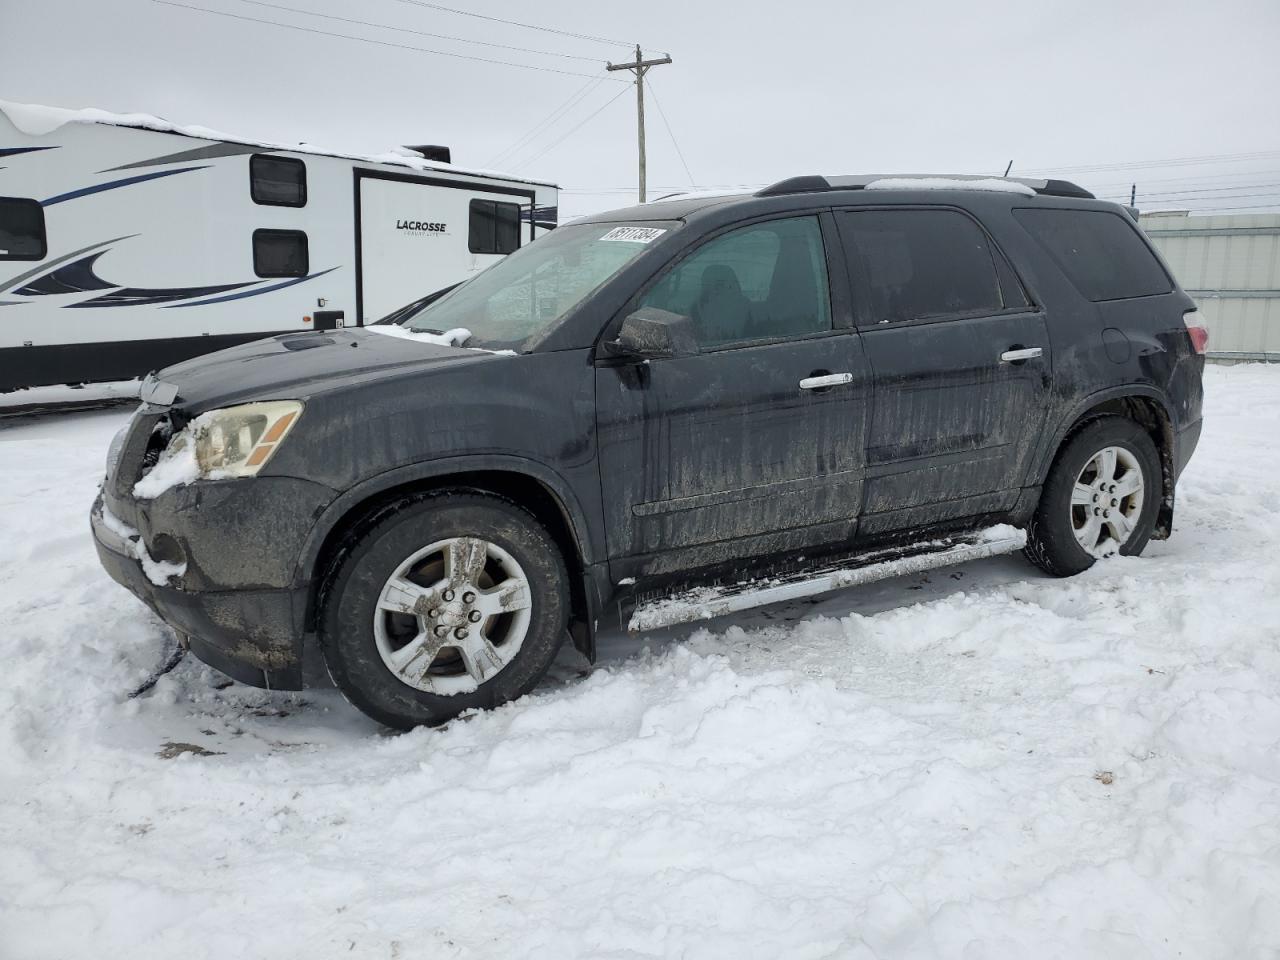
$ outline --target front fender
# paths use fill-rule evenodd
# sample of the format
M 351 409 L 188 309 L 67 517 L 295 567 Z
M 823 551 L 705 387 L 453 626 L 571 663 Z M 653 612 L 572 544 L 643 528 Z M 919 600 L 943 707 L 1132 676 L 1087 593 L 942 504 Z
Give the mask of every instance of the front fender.
M 600 513 L 588 514 L 569 480 L 545 464 L 522 457 L 494 454 L 477 454 L 442 458 L 393 468 L 362 481 L 331 501 L 316 520 L 307 536 L 295 570 L 295 584 L 307 583 L 312 579 L 323 547 L 330 535 L 352 511 L 389 490 L 467 473 L 494 471 L 527 477 L 542 484 L 559 503 L 586 565 L 602 561 L 603 533 L 599 519 L 593 524 L 589 517 Z

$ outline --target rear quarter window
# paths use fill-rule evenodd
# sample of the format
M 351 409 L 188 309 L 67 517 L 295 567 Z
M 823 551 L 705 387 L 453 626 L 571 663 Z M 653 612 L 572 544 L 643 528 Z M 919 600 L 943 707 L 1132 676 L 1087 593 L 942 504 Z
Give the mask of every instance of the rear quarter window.
M 1140 235 L 1135 225 L 1124 216 L 1106 211 L 1041 208 L 1020 208 L 1013 211 L 1020 223 L 1046 250 L 1076 288 L 1090 301 L 1101 302 L 1163 294 L 1172 291 L 1172 281 Z

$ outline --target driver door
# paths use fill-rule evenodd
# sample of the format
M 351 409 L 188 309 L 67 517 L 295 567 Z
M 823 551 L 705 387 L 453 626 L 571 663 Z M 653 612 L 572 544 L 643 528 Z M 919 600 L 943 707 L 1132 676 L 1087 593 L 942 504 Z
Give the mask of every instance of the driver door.
M 691 318 L 699 349 L 696 354 L 619 363 L 598 359 L 596 373 L 598 450 L 607 539 L 616 577 L 660 575 L 750 556 L 781 553 L 850 540 L 855 531 L 862 493 L 869 386 L 865 363 L 843 286 L 833 296 L 823 236 L 833 225 L 816 215 L 758 222 L 719 234 L 677 262 L 627 310 L 654 307 Z

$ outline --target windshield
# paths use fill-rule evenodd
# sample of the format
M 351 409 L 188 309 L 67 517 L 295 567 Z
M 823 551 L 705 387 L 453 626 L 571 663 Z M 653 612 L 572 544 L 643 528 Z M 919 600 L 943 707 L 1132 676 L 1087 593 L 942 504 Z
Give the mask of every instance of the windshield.
M 473 341 L 499 347 L 517 347 L 533 336 L 549 330 L 590 294 L 674 225 L 601 223 L 563 226 L 525 246 L 435 302 L 422 307 L 403 324 L 412 331 L 438 333 L 463 329 L 470 332 Z

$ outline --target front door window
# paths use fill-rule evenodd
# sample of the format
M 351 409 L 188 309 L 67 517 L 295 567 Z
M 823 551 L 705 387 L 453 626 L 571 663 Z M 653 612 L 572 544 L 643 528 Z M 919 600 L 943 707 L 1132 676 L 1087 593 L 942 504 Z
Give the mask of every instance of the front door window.
M 832 330 L 826 266 L 820 226 L 816 217 L 801 217 L 764 222 L 736 229 L 703 245 L 673 268 L 642 300 L 639 307 L 653 307 L 690 317 L 702 351 L 706 351 L 750 341 L 790 339 Z

